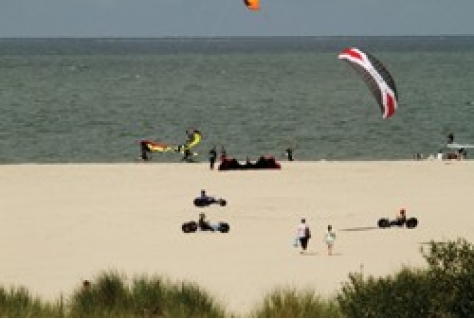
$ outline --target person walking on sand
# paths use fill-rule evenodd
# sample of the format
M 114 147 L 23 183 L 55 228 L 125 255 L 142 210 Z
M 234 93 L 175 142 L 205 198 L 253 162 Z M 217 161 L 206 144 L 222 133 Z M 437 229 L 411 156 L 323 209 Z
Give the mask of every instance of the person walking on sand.
M 328 249 L 328 255 L 332 255 L 333 248 L 335 239 L 336 239 L 336 235 L 334 231 L 332 230 L 332 226 L 330 225 L 328 225 L 326 235 L 325 233 L 324 240 Z
M 309 227 L 306 223 L 306 222 L 305 218 L 302 218 L 300 223 L 297 229 L 297 237 L 299 240 L 301 248 L 301 252 L 299 253 L 303 254 L 305 253 L 307 249 L 308 243 L 311 237 L 311 232 Z

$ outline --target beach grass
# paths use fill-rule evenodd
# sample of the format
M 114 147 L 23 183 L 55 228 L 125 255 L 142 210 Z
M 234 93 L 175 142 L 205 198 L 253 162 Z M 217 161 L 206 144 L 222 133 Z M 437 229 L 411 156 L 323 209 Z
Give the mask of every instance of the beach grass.
M 39 297 L 34 296 L 24 287 L 15 287 L 7 289 L 0 287 L 0 317 L 21 317 L 25 318 L 40 317 L 64 317 L 64 309 L 60 303 L 54 305 L 44 301 Z
M 126 276 L 115 271 L 102 272 L 93 280 L 75 291 L 70 301 L 70 317 L 77 317 L 225 317 L 226 314 L 223 307 L 219 305 L 209 293 L 195 284 L 183 281 L 175 282 L 157 276 L 153 277 L 142 275 L 129 280 Z
M 277 288 L 264 297 L 263 301 L 259 304 L 251 315 L 251 317 L 264 318 L 292 318 L 296 317 L 301 318 L 333 318 L 342 317 L 342 315 L 337 304 L 333 300 L 325 299 L 318 295 L 313 289 Z
M 462 238 L 451 242 L 431 242 L 428 251 L 422 252 L 428 264 L 427 268 L 419 269 L 405 267 L 393 274 L 381 277 L 365 276 L 361 273 L 352 273 L 334 298 L 324 298 L 313 288 L 300 289 L 288 287 L 276 288 L 266 294 L 250 313 L 242 316 L 247 317 L 283 318 L 328 317 L 472 317 L 474 313 L 474 266 L 474 246 Z M 173 281 L 164 277 L 142 275 L 130 278 L 116 271 L 104 271 L 90 281 L 84 281 L 74 290 L 69 298 L 60 297 L 56 303 L 45 302 L 40 297 L 35 297 L 24 287 L 6 289 L 0 286 L 0 317 L 201 317 L 237 317 L 237 315 L 227 311 L 217 298 L 195 283 L 183 281 Z

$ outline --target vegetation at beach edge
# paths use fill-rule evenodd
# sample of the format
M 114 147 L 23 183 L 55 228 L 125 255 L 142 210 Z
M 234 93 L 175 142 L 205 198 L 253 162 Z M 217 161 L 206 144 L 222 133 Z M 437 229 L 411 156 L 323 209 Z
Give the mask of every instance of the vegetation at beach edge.
M 329 298 L 322 298 L 315 289 L 299 289 L 288 287 L 276 288 L 265 296 L 249 313 L 237 314 L 226 311 L 225 306 L 214 296 L 194 283 L 183 281 L 175 281 L 159 276 L 142 275 L 130 278 L 116 271 L 104 271 L 89 281 L 82 282 L 67 296 L 59 296 L 57 301 L 49 302 L 33 295 L 24 287 L 0 288 L 0 317 L 239 317 L 331 317 L 474 317 L 474 246 L 462 238 L 455 241 L 439 242 L 432 241 L 420 251 L 428 265 L 423 269 L 403 268 L 394 274 L 383 277 L 366 276 L 362 273 L 352 273 L 336 294 Z

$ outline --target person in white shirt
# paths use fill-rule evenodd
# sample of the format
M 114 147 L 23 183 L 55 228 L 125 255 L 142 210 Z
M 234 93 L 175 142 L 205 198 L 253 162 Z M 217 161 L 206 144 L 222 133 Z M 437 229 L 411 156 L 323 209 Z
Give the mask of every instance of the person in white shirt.
M 304 219 L 305 218 L 301 219 L 301 222 L 297 229 L 297 237 L 299 240 L 301 249 L 302 249 L 300 253 L 302 253 L 302 254 L 306 252 L 309 240 L 311 238 L 311 234 L 309 226 L 306 224 L 306 220 Z
M 328 255 L 332 255 L 333 245 L 334 247 L 334 242 L 336 238 L 336 234 L 335 233 L 332 229 L 332 225 L 328 225 L 327 231 L 324 237 L 324 240 L 327 246 L 328 250 Z
M 443 160 L 443 154 L 442 150 L 439 150 L 436 157 L 438 161 L 439 160 Z

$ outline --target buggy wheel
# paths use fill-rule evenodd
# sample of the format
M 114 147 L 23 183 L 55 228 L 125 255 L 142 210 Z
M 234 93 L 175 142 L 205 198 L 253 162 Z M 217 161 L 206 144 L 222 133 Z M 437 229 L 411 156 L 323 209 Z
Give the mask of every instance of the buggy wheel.
M 380 218 L 382 219 L 379 219 L 378 223 L 378 227 L 381 228 L 386 228 L 390 227 L 390 223 L 388 219 L 384 218 Z
M 409 218 L 406 222 L 406 227 L 411 229 L 412 228 L 416 228 L 418 224 L 418 222 L 417 218 Z
M 203 200 L 199 198 L 195 198 L 193 202 L 196 207 L 202 207 L 206 206 L 205 200 L 204 202 Z
M 229 232 L 230 228 L 229 224 L 224 222 L 219 222 L 218 227 L 218 231 L 222 232 L 220 233 L 225 233 Z
M 182 231 L 185 233 L 192 233 L 197 231 L 198 226 L 196 222 L 192 221 L 184 223 L 183 223 L 182 227 Z
M 227 201 L 224 199 L 219 199 L 218 201 L 220 206 L 226 206 L 227 205 Z

